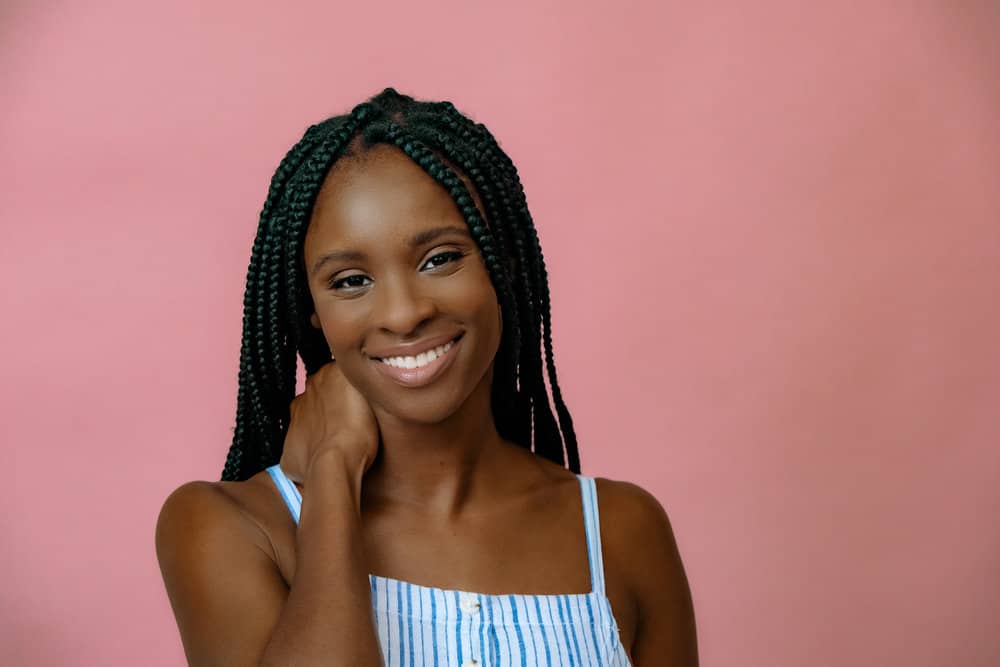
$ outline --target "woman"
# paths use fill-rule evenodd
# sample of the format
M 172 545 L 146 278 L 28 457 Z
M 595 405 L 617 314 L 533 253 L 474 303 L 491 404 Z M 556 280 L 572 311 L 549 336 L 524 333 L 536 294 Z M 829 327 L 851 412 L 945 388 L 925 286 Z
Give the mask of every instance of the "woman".
M 562 400 L 552 355 L 546 270 L 516 169 L 485 127 L 460 114 L 450 103 L 423 103 L 388 89 L 351 111 L 310 127 L 277 169 L 263 208 L 248 273 L 235 434 L 221 481 L 185 483 L 166 500 L 157 524 L 157 553 L 188 660 L 193 665 L 690 665 L 698 663 L 691 596 L 667 517 L 653 496 L 633 484 L 581 476 L 571 417 Z M 307 368 L 306 391 L 295 397 L 296 353 Z

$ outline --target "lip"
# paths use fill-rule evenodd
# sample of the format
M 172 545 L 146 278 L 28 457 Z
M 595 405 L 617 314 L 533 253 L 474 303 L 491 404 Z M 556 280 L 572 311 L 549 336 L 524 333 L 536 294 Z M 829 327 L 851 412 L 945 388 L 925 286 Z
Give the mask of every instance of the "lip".
M 440 335 L 404 345 L 400 345 L 367 350 L 363 350 L 367 356 L 377 359 L 382 359 L 395 356 L 416 356 L 452 341 L 463 335 L 463 332 Z
M 464 332 L 456 338 L 447 339 L 428 349 L 444 344 L 450 341 L 454 341 L 450 349 L 444 354 L 423 367 L 410 369 L 393 367 L 374 357 L 370 357 L 371 361 L 383 375 L 403 386 L 410 388 L 424 386 L 431 383 L 447 370 L 453 362 L 464 336 Z M 388 355 L 392 356 L 414 356 L 412 355 Z

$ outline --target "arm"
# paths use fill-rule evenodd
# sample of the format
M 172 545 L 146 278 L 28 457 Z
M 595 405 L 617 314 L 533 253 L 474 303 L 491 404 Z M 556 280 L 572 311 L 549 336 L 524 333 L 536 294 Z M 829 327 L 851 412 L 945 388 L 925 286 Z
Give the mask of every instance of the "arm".
M 316 665 L 378 666 L 381 660 L 371 608 L 367 568 L 364 562 L 360 528 L 361 470 L 354 474 L 335 452 L 318 458 L 308 472 L 297 538 L 297 569 L 291 588 L 286 587 L 275 562 L 269 540 L 227 495 L 209 483 L 193 482 L 178 488 L 165 502 L 157 523 L 156 542 L 159 563 L 190 666 L 199 667 L 240 665 L 250 667 Z
M 301 517 L 297 533 L 297 562 L 295 579 L 283 612 L 262 660 L 260 666 L 313 665 L 348 665 L 352 667 L 377 667 L 383 665 L 374 623 L 368 571 L 364 556 L 361 528 L 361 495 L 363 466 L 352 472 L 338 450 L 331 450 L 314 459 L 306 478 Z
M 631 652 L 636 666 L 659 665 L 674 667 L 698 667 L 697 637 L 691 592 L 669 520 L 663 508 L 654 496 L 636 485 L 625 483 L 630 508 L 628 512 L 629 532 L 635 537 L 630 541 L 633 545 L 635 584 L 638 606 L 638 621 L 636 635 Z

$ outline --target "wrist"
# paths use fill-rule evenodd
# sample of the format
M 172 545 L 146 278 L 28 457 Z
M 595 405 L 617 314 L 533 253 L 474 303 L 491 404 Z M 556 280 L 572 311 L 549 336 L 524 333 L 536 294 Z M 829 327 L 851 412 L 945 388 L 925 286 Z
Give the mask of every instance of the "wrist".
M 311 482 L 323 485 L 333 482 L 339 484 L 346 484 L 356 498 L 360 498 L 362 480 L 368 464 L 365 460 L 356 461 L 349 457 L 340 447 L 327 447 L 315 453 L 307 465 L 305 488 L 309 488 Z

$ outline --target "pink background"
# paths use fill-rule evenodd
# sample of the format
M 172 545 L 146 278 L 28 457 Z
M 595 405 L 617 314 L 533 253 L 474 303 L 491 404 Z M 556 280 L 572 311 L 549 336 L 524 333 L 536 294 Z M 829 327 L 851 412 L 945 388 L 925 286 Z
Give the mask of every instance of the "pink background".
M 0 487 L 0 557 L 6 577 L 0 596 L 0 664 L 179 665 L 184 659 L 152 549 L 154 523 L 163 498 L 184 480 L 219 478 L 233 427 L 243 284 L 257 218 L 272 170 L 308 124 L 349 107 L 388 85 L 422 97 L 447 98 L 492 128 L 520 168 L 552 274 L 556 355 L 563 391 L 577 423 L 585 474 L 636 481 L 657 494 L 671 515 L 693 588 L 704 666 L 1000 665 L 1000 298 L 1000 13 L 995 2 L 881 3 L 724 2 L 547 2 L 297 3 L 100 1 L 6 2 L 0 13 L 0 221 L 0 276 L 3 320 L 0 440 L 12 465 Z

